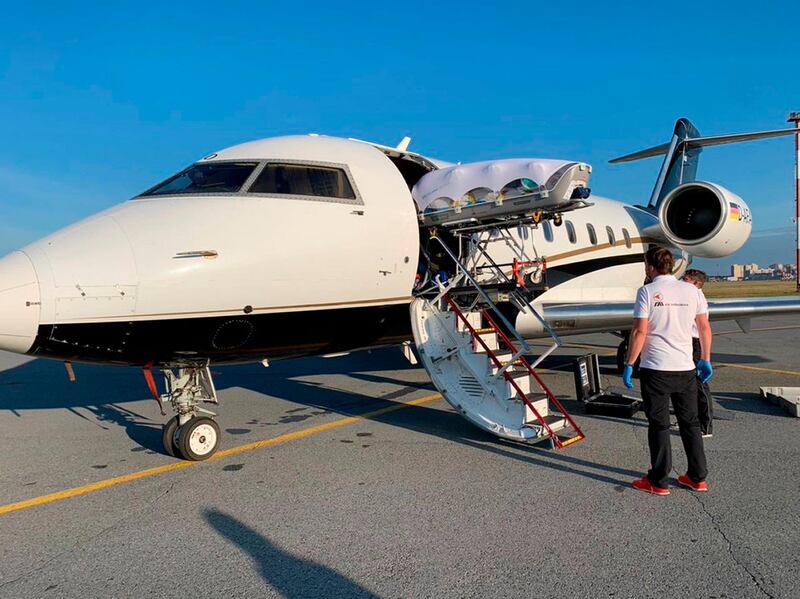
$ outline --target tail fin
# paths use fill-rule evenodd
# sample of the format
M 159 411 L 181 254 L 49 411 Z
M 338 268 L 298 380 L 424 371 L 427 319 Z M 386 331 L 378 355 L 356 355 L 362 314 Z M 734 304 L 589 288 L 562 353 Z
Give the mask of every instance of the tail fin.
M 798 129 L 787 129 L 758 132 L 701 137 L 695 126 L 687 118 L 680 118 L 676 122 L 671 140 L 667 143 L 610 160 L 612 164 L 632 161 L 665 154 L 661 169 L 650 199 L 648 206 L 653 209 L 657 208 L 662 199 L 673 189 L 679 185 L 695 180 L 700 153 L 703 147 L 761 139 L 793 134 L 798 134 Z

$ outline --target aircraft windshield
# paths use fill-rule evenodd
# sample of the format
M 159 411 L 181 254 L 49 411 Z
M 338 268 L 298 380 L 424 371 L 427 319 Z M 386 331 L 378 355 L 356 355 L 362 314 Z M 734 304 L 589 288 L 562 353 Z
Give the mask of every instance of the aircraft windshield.
M 237 193 L 257 166 L 255 162 L 219 162 L 215 163 L 207 163 L 195 164 L 140 195 L 147 196 L 203 194 Z

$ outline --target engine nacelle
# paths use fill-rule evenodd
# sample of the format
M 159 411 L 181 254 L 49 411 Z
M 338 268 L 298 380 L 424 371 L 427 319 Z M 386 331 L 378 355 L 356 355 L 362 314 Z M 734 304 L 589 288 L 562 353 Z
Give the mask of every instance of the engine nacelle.
M 730 255 L 742 247 L 749 237 L 752 229 L 752 217 L 749 207 L 741 198 L 732 192 L 716 184 L 698 181 L 694 181 L 679 186 L 670 192 L 661 203 L 658 216 L 666 238 L 677 247 L 695 256 L 705 258 L 716 258 Z

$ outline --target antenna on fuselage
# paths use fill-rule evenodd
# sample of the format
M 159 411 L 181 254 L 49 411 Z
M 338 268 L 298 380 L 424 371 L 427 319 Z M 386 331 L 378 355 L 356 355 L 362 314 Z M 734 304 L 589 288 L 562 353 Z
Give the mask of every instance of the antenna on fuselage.
M 407 136 L 406 136 L 402 138 L 402 140 L 396 145 L 395 149 L 400 152 L 406 152 L 411 142 L 411 138 Z

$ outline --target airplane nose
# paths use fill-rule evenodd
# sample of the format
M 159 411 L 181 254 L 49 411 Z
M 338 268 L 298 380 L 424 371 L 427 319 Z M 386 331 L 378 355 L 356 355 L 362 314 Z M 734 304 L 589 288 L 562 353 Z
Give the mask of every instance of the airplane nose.
M 18 353 L 25 353 L 32 347 L 37 333 L 40 311 L 40 297 L 39 284 L 33 265 L 25 253 L 16 251 L 0 259 L 0 349 Z

